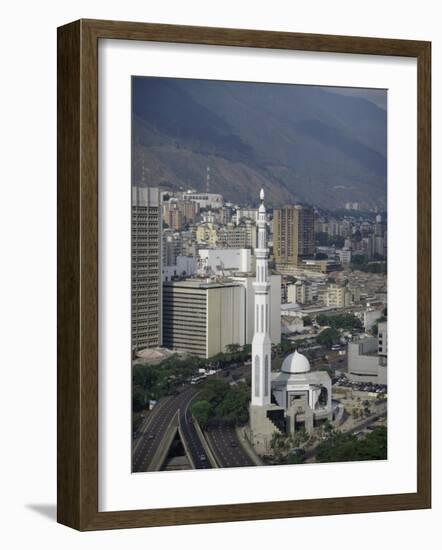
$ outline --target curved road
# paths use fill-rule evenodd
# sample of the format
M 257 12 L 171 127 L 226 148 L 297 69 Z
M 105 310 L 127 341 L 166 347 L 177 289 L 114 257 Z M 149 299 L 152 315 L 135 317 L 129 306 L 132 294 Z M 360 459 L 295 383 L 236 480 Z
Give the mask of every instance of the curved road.
M 193 419 L 189 407 L 193 399 L 195 399 L 198 393 L 193 393 L 185 406 L 180 407 L 179 426 L 180 432 L 184 441 L 184 443 L 190 455 L 196 469 L 209 469 L 211 466 L 204 448 L 201 442 L 195 427 L 193 423 Z
M 189 388 L 175 396 L 168 396 L 159 400 L 137 431 L 138 437 L 133 441 L 132 462 L 132 472 L 147 472 L 152 460 L 160 446 L 170 424 L 179 410 L 179 426 L 185 448 L 190 454 L 195 468 L 199 469 L 211 467 L 192 421 L 189 406 L 198 393 L 195 388 Z

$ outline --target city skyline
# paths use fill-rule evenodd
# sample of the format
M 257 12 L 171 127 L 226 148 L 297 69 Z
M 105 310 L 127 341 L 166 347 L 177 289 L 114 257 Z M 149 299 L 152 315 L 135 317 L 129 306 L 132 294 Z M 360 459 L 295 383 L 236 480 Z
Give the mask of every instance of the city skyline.
M 387 292 L 388 222 L 382 197 L 386 181 L 378 171 L 379 202 L 373 193 L 371 202 L 340 189 L 338 202 L 324 204 L 324 187 L 307 178 L 309 193 L 283 195 L 270 172 L 268 182 L 245 167 L 252 157 L 243 137 L 231 135 L 231 121 L 224 126 L 219 117 L 226 107 L 225 83 L 219 83 L 219 115 L 210 111 L 216 87 L 212 81 L 204 119 L 162 110 L 148 125 L 139 123 L 143 112 L 139 96 L 134 96 L 132 211 L 132 331 L 133 427 L 132 467 L 135 472 L 182 469 L 259 466 L 340 460 L 375 460 L 387 458 Z M 352 120 L 362 120 L 367 113 L 367 90 L 358 98 L 359 91 L 341 90 L 327 107 L 333 107 L 337 125 L 349 120 L 340 102 L 362 111 L 352 115 Z M 293 98 L 305 99 L 305 88 L 301 94 L 267 84 L 255 86 L 250 102 L 284 96 L 287 113 L 293 106 Z M 198 154 L 200 159 L 183 181 L 176 171 L 173 180 L 151 157 L 154 149 L 168 166 L 175 166 L 177 152 L 186 154 L 190 166 Z M 159 93 L 177 97 L 176 81 L 172 89 L 155 79 L 142 80 L 146 103 Z M 202 99 L 197 89 L 208 90 L 204 81 L 185 81 L 184 86 L 198 104 L 192 114 L 201 113 Z M 248 85 L 229 83 L 228 89 L 243 101 Z M 310 115 L 319 99 L 334 92 L 311 90 Z M 243 167 L 232 182 L 220 185 L 224 178 L 232 176 L 232 165 Z M 363 156 L 361 163 L 379 168 L 378 157 Z M 341 166 L 342 182 L 348 176 L 346 160 Z M 325 144 L 318 146 L 317 163 L 321 163 Z M 221 163 L 228 167 L 221 177 Z M 378 89 L 376 102 L 383 102 Z M 179 171 L 187 166 L 179 160 Z M 140 143 L 140 126 L 145 134 Z M 270 145 L 273 134 L 265 136 Z

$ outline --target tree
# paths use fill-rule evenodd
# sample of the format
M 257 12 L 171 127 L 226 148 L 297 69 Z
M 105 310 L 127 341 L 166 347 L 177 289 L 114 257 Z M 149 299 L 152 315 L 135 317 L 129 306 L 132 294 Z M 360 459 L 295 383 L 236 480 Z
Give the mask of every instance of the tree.
M 240 425 L 244 424 L 248 421 L 249 415 L 248 409 L 249 407 L 250 396 L 248 387 L 244 384 L 239 384 L 236 386 L 230 387 L 228 392 L 225 395 L 223 400 L 217 405 L 215 412 L 215 417 L 221 419 L 226 422 L 235 424 L 236 425 Z
M 241 346 L 238 344 L 234 343 L 226 346 L 226 352 L 232 354 L 239 353 L 241 350 Z
M 323 345 L 329 349 L 333 344 L 339 343 L 340 337 L 339 332 L 335 328 L 331 327 L 332 328 L 327 328 L 321 331 L 319 335 L 317 336 L 317 340 L 318 344 Z
M 345 434 L 335 430 L 330 437 L 318 445 L 316 452 L 316 460 L 319 462 L 338 462 L 351 461 L 374 460 L 382 460 L 387 458 L 387 429 L 384 427 L 378 427 L 370 433 L 364 438 L 360 440 L 354 435 L 350 434 Z
M 147 402 L 146 395 L 143 389 L 139 386 L 134 386 L 132 396 L 132 404 L 133 410 L 134 412 L 138 412 L 140 411 L 146 406 Z
M 354 314 L 349 313 L 349 314 L 328 315 L 322 314 L 318 315 L 316 318 L 317 323 L 322 326 L 329 326 L 333 328 L 340 329 L 362 329 L 362 324 L 360 320 Z
M 276 431 L 273 432 L 270 444 L 272 451 L 273 449 L 275 460 L 280 461 L 288 453 L 290 449 L 293 445 L 292 442 L 291 437 Z
M 205 428 L 213 414 L 212 408 L 210 404 L 207 400 L 199 400 L 194 403 L 191 407 L 192 414 L 193 414 L 203 429 Z
M 201 399 L 209 402 L 214 408 L 218 406 L 224 398 L 230 388 L 229 383 L 224 380 L 216 379 L 208 380 L 203 390 L 201 395 Z

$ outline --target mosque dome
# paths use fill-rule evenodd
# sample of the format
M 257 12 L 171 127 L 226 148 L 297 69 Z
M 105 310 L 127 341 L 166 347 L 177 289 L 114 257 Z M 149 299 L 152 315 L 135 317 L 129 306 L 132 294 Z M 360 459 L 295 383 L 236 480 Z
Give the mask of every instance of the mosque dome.
M 287 356 L 284 360 L 282 364 L 281 371 L 288 374 L 298 374 L 305 373 L 310 371 L 310 364 L 307 358 L 296 350 L 295 352 Z

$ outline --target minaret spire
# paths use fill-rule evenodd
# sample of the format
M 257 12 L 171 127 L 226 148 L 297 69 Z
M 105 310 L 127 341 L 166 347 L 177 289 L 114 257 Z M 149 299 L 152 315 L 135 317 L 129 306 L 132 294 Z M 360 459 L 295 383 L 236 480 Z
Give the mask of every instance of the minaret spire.
M 267 228 L 266 210 L 264 202 L 264 189 L 260 190 L 260 199 L 261 203 L 258 210 L 257 224 L 258 232 L 258 241 L 255 249 L 256 265 L 256 277 L 253 285 L 255 293 L 255 328 L 252 343 L 252 389 L 251 404 L 258 406 L 269 405 L 271 401 L 270 388 L 271 354 L 270 325 L 270 301 L 269 297 L 270 283 L 268 269 Z

